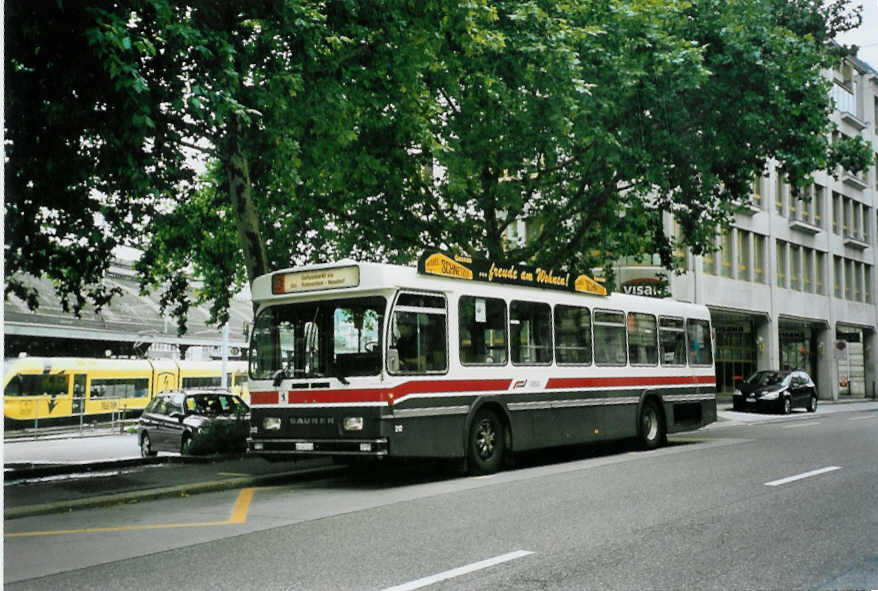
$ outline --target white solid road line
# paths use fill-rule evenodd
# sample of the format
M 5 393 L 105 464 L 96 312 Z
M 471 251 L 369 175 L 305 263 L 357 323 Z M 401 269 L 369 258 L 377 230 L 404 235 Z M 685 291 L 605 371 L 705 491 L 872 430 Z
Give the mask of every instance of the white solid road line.
M 421 588 L 435 583 L 489 567 L 498 564 L 516 559 L 532 554 L 534 552 L 523 550 L 519 550 L 505 554 L 450 570 L 392 587 L 384 589 L 383 591 L 407 591 Z
M 766 486 L 778 486 L 799 480 L 806 478 L 841 469 L 841 466 L 829 466 L 823 468 L 788 477 L 765 483 Z

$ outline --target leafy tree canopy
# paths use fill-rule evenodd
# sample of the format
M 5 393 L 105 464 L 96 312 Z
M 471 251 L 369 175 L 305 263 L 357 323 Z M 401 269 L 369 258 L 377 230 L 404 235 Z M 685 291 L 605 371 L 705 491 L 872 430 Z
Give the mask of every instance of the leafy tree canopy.
M 834 35 L 859 24 L 859 13 L 840 0 L 660 0 L 408 2 L 287 2 L 125 0 L 88 3 L 8 3 L 6 37 L 6 291 L 34 301 L 17 274 L 47 275 L 75 312 L 90 300 L 100 307 L 114 295 L 100 284 L 114 247 L 123 243 L 145 251 L 138 264 L 143 289 L 161 288 L 165 305 L 182 320 L 189 306 L 187 286 L 191 275 L 205 280 L 196 303 L 210 302 L 216 321 L 226 320 L 229 298 L 244 282 L 269 269 L 342 256 L 408 262 L 427 244 L 516 261 L 549 261 L 556 266 L 605 266 L 622 256 L 657 251 L 671 268 L 674 243 L 659 223 L 663 212 L 671 212 L 683 230 L 679 242 L 699 252 L 709 246 L 770 159 L 776 161 L 795 191 L 809 184 L 814 170 L 865 169 L 872 155 L 860 137 L 831 142 L 829 83 L 821 73 L 845 55 Z M 529 241 L 505 245 L 502 232 L 518 219 L 528 222 Z

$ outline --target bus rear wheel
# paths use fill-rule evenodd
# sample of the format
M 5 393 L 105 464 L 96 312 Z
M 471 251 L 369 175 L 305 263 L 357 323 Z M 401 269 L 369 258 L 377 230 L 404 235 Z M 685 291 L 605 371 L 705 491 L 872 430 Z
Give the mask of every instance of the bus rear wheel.
M 655 449 L 665 444 L 667 439 L 666 428 L 663 417 L 658 406 L 654 400 L 650 399 L 645 401 L 641 409 L 638 425 L 638 438 L 642 448 L 648 450 Z
M 505 432 L 503 423 L 494 411 L 487 409 L 481 409 L 476 414 L 470 427 L 468 442 L 468 456 L 470 473 L 475 475 L 482 474 L 490 474 L 496 472 L 500 468 L 505 451 Z

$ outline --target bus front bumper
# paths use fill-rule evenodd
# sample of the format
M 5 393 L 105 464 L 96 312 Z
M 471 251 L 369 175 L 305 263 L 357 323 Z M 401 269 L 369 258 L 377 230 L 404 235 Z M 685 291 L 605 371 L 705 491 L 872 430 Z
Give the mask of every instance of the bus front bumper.
M 363 439 L 250 439 L 248 441 L 248 451 L 253 454 L 294 456 L 303 455 L 333 455 L 370 456 L 375 457 L 388 455 L 388 438 Z

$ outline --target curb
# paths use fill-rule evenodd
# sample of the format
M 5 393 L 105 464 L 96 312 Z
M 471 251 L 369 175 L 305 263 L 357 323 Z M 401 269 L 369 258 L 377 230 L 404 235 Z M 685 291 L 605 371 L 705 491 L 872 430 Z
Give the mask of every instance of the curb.
M 315 480 L 333 475 L 345 470 L 344 466 L 331 465 L 257 476 L 238 477 L 220 480 L 200 482 L 99 496 L 52 503 L 38 504 L 6 509 L 3 516 L 6 520 L 98 507 L 180 496 L 256 486 L 262 486 L 291 480 L 300 481 Z
M 128 458 L 109 460 L 75 462 L 60 464 L 8 463 L 4 465 L 4 478 L 6 482 L 25 479 L 72 474 L 77 474 L 131 467 L 164 464 L 205 464 L 244 458 L 244 455 L 210 455 L 208 456 L 158 456 L 146 458 Z

